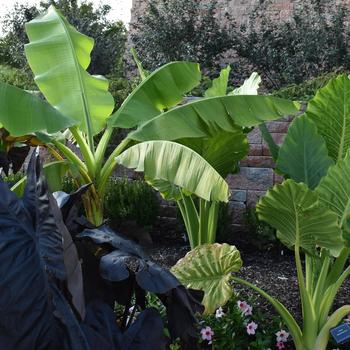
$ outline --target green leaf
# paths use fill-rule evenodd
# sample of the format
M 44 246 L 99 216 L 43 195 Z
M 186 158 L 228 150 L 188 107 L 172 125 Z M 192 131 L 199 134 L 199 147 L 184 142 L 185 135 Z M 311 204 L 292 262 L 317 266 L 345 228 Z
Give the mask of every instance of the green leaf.
M 239 252 L 235 246 L 231 246 L 225 243 L 221 244 L 216 243 L 214 244 L 207 244 L 197 247 L 191 251 L 183 258 L 179 260 L 171 270 L 181 283 L 189 288 L 202 290 L 205 294 L 202 302 L 205 307 L 205 313 L 210 314 L 214 312 L 219 307 L 224 305 L 231 297 L 233 293 L 233 289 L 231 284 L 232 276 L 232 272 L 238 272 L 242 265 L 242 261 Z
M 109 125 L 117 127 L 128 128 L 132 128 L 153 118 L 163 111 L 173 107 L 182 101 L 184 94 L 190 91 L 199 84 L 201 76 L 199 65 L 195 63 L 187 62 L 172 62 L 161 67 L 145 78 L 139 86 L 135 88 L 122 105 L 109 119 Z
M 227 65 L 227 68 L 221 70 L 220 75 L 220 76 L 212 81 L 212 86 L 205 91 L 204 96 L 207 97 L 225 96 L 227 92 L 227 89 L 230 71 L 231 71 L 231 67 Z
M 141 80 L 145 80 L 150 73 L 146 70 L 143 68 L 142 63 L 139 58 L 135 49 L 134 48 L 130 48 L 132 49 L 130 50 L 133 57 L 135 63 L 136 63 L 139 73 Z
M 176 201 L 181 200 L 182 196 L 181 195 L 181 189 L 177 186 L 173 184 L 166 180 L 158 179 L 153 179 L 146 177 L 145 178 L 146 182 L 149 184 L 161 194 L 164 199 L 169 200 L 174 200 Z
M 223 131 L 215 132 L 211 137 L 195 138 L 181 139 L 176 141 L 185 145 L 193 150 L 203 157 L 207 162 L 211 164 L 216 171 L 224 178 L 230 173 L 233 173 L 237 169 L 238 163 L 241 160 L 248 154 L 249 146 L 247 138 L 245 133 L 243 133 L 241 128 L 237 127 L 234 129 L 233 127 L 232 132 Z
M 287 115 L 298 114 L 298 106 L 294 102 L 278 98 L 267 96 L 223 96 L 221 97 L 206 98 L 180 106 L 161 114 L 142 125 L 136 131 L 129 134 L 129 138 L 139 141 L 156 140 L 176 140 L 184 138 L 211 137 L 213 131 L 231 131 L 239 126 L 248 127 L 257 125 L 266 120 L 275 120 Z
M 49 186 L 50 191 L 53 192 L 57 191 L 62 190 L 63 179 L 65 175 L 70 168 L 70 163 L 66 160 L 61 161 L 57 161 L 48 163 L 43 166 L 43 170 Z M 11 190 L 20 198 L 23 194 L 27 179 L 27 177 L 25 176 L 15 184 L 12 186 Z
M 187 147 L 173 142 L 163 141 L 148 141 L 131 147 L 116 158 L 117 162 L 123 166 L 144 172 L 146 178 L 150 180 L 163 180 L 169 183 L 177 186 L 186 191 L 206 200 L 221 201 L 228 202 L 228 186 L 224 179 L 216 172 L 214 168 L 199 155 L 195 152 Z
M 12 136 L 21 136 L 32 133 L 36 131 L 46 131 L 50 133 L 53 133 L 66 128 L 75 124 L 75 121 L 66 117 L 46 102 L 32 94 L 13 86 L 0 82 L 0 121 Z
M 329 169 L 327 174 L 321 181 L 316 190 L 319 194 L 320 202 L 325 206 L 332 210 L 338 217 L 340 226 L 343 230 L 343 237 L 349 247 L 350 243 L 350 150 L 344 159 L 339 161 Z
M 269 190 L 265 196 L 261 198 L 256 208 L 259 218 L 269 224 L 276 229 L 278 238 L 287 246 L 291 248 L 296 245 L 302 248 L 309 253 L 313 254 L 317 246 L 329 249 L 333 256 L 338 256 L 340 251 L 344 245 L 342 240 L 341 233 L 336 214 L 327 208 L 320 206 L 317 193 L 311 190 L 304 183 L 297 183 L 289 179 Z
M 259 129 L 262 135 L 263 140 L 267 143 L 270 152 L 275 163 L 277 161 L 279 153 L 280 147 L 277 145 L 268 129 L 265 123 L 264 122 L 259 125 Z
M 258 73 L 254 72 L 253 72 L 249 78 L 245 80 L 242 86 L 233 90 L 229 95 L 257 95 L 258 93 L 259 86 L 261 82 L 261 78 Z
M 302 182 L 308 185 L 309 188 L 314 189 L 326 174 L 329 167 L 333 164 L 333 160 L 328 155 L 328 151 L 324 139 L 317 133 L 317 129 L 315 125 L 308 117 L 304 115 L 295 119 L 289 129 L 283 144 L 279 151 L 278 159 L 275 167 L 281 172 L 297 182 Z
M 26 30 L 30 43 L 25 46 L 25 51 L 28 62 L 35 76 L 35 81 L 49 103 L 55 107 L 63 114 L 81 123 L 81 128 L 90 135 L 99 133 L 104 126 L 107 118 L 114 109 L 114 101 L 112 96 L 108 91 L 108 82 L 103 76 L 92 76 L 86 70 L 90 63 L 90 55 L 94 43 L 93 39 L 76 31 L 53 5 L 46 12 L 26 24 Z
M 329 154 L 336 162 L 344 158 L 350 146 L 350 80 L 348 76 L 344 74 L 332 79 L 331 79 L 327 85 L 319 90 L 314 98 L 309 102 L 306 114 L 310 119 L 314 121 L 318 129 L 319 134 L 323 136 L 326 142 Z

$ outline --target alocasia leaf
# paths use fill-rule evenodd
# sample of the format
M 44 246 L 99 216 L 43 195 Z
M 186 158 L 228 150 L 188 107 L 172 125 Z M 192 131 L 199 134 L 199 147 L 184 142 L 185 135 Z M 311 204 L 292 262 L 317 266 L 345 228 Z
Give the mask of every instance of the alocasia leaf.
M 310 254 L 314 254 L 317 247 L 322 247 L 328 249 L 333 256 L 338 256 L 340 251 L 344 245 L 341 235 L 341 230 L 338 224 L 338 219 L 336 214 L 328 208 L 324 207 L 319 203 L 317 193 L 311 190 L 304 184 L 289 179 L 280 184 L 275 186 L 266 193 L 259 201 L 256 207 L 257 212 L 260 219 L 266 222 L 277 230 L 277 236 L 285 245 L 291 248 L 295 246 L 302 248 Z
M 232 295 L 233 291 L 230 281 L 232 272 L 238 272 L 242 265 L 242 262 L 239 251 L 233 246 L 226 244 L 216 244 L 207 244 L 199 246 L 187 253 L 185 257 L 179 260 L 175 266 L 171 270 L 180 281 L 183 284 L 189 288 L 198 289 L 204 291 L 204 296 L 203 303 L 205 307 L 205 312 L 209 314 L 214 312 L 219 306 L 223 306 L 229 299 Z
M 304 182 L 310 189 L 314 189 L 318 184 L 323 176 L 325 176 L 329 167 L 333 164 L 333 160 L 328 155 L 328 151 L 324 139 L 317 132 L 316 126 L 306 115 L 296 118 L 290 126 L 284 142 L 279 151 L 276 167 L 279 171 L 297 182 Z
M 336 164 L 329 169 L 327 174 L 321 181 L 316 190 L 319 194 L 320 202 L 325 206 L 332 210 L 338 216 L 339 224 L 343 231 L 343 237 L 349 247 L 350 243 L 350 150 L 343 160 L 339 160 Z
M 315 97 L 308 103 L 306 114 L 316 125 L 319 133 L 324 138 L 330 155 L 334 160 L 335 162 L 344 158 L 350 146 L 350 79 L 345 73 L 339 76 L 330 80 L 326 86 L 318 90 Z

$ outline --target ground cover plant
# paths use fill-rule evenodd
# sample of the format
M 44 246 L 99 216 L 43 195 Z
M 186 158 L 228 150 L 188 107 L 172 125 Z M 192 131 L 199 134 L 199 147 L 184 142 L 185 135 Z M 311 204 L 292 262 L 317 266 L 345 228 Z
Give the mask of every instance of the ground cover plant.
M 45 166 L 53 170 L 59 168 L 58 178 L 62 177 L 62 172 L 69 170 L 75 178 L 78 185 L 92 183 L 83 199 L 87 218 L 96 225 L 103 223 L 103 206 L 108 180 L 118 162 L 138 170 L 144 170 L 147 180 L 162 192 L 165 197 L 176 195 L 181 209 L 193 211 L 187 216 L 193 219 L 197 216 L 193 196 L 197 196 L 204 215 L 198 228 L 198 219 L 187 220 L 187 229 L 192 246 L 215 239 L 215 227 L 208 228 L 206 215 L 217 216 L 217 201 L 228 201 L 228 187 L 223 177 L 236 166 L 237 162 L 247 150 L 246 129 L 267 120 L 277 119 L 284 115 L 298 113 L 298 106 L 290 101 L 268 96 L 252 96 L 233 94 L 225 96 L 225 85 L 217 84 L 226 80 L 224 71 L 222 78 L 213 81 L 213 87 L 208 91 L 208 95 L 200 100 L 178 105 L 183 100 L 183 96 L 199 83 L 201 75 L 198 64 L 187 62 L 173 62 L 144 77 L 143 81 L 133 91 L 118 110 L 111 114 L 114 108 L 114 100 L 108 91 L 108 81 L 102 77 L 90 75 L 86 70 L 89 66 L 93 40 L 75 30 L 55 7 L 51 6 L 48 10 L 25 25 L 29 40 L 25 48 L 27 60 L 34 74 L 35 81 L 46 100 L 1 82 L 1 107 L 0 122 L 11 135 L 19 141 L 37 142 L 45 146 L 58 161 Z M 114 130 L 136 128 L 128 134 L 105 160 L 105 153 Z M 82 160 L 68 146 L 71 139 L 79 148 Z M 101 133 L 99 141 L 96 146 L 94 136 Z M 15 189 L 20 193 L 23 183 Z M 218 147 L 206 148 L 209 143 Z M 68 60 L 60 60 L 62 54 Z M 32 123 L 27 123 L 29 115 Z

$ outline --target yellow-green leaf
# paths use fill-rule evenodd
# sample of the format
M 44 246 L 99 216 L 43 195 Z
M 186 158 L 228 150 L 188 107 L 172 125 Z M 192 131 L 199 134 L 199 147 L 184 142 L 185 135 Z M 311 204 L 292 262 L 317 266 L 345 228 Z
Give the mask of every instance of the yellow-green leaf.
M 224 305 L 231 297 L 233 293 L 233 289 L 231 284 L 232 276 L 232 272 L 238 272 L 242 265 L 242 261 L 239 252 L 235 246 L 231 246 L 227 244 L 207 244 L 197 247 L 188 253 L 184 258 L 180 259 L 177 263 L 171 270 L 183 285 L 189 288 L 201 290 L 205 293 L 204 298 L 202 302 L 205 307 L 205 312 L 208 314 L 212 313 L 219 307 Z

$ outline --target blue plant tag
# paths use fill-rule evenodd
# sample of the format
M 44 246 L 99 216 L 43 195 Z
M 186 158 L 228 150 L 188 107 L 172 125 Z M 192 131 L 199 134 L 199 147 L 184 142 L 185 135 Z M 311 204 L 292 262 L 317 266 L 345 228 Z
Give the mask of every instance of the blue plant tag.
M 346 342 L 350 340 L 350 328 L 349 324 L 345 323 L 344 323 L 330 330 L 331 334 L 337 343 L 337 344 L 341 344 Z

